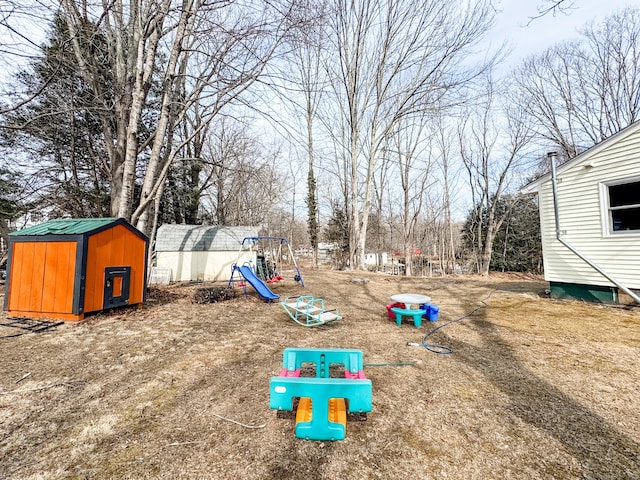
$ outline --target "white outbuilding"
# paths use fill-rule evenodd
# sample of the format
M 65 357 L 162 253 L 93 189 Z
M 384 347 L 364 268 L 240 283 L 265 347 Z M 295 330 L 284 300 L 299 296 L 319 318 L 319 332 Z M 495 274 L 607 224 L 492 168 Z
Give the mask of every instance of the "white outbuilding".
M 225 281 L 231 277 L 233 263 L 238 262 L 240 265 L 251 260 L 255 261 L 255 253 L 250 251 L 242 252 L 239 259 L 238 256 L 244 237 L 254 237 L 258 235 L 259 227 L 241 226 L 229 227 L 166 224 L 159 227 L 155 244 L 156 266 L 162 269 L 170 269 L 170 279 L 175 282 L 184 281 Z
M 545 278 L 550 283 L 551 295 L 555 298 L 578 298 L 590 301 L 617 303 L 620 289 L 634 297 L 640 289 L 640 122 L 636 122 L 556 168 L 555 195 L 553 176 L 550 172 L 522 188 L 522 193 L 538 193 Z

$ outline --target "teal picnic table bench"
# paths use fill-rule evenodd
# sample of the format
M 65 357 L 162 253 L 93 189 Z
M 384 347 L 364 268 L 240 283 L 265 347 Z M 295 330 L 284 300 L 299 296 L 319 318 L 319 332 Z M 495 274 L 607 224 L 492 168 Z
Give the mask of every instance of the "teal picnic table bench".
M 420 327 L 422 323 L 422 317 L 426 314 L 426 310 L 420 309 L 413 309 L 397 307 L 393 307 L 389 310 L 394 313 L 397 325 L 401 325 L 403 316 L 411 317 L 413 321 L 415 327 Z

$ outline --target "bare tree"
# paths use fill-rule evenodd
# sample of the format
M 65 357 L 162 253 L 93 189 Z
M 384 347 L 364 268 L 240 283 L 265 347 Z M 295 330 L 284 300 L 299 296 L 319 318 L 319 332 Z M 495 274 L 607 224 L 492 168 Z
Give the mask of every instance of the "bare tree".
M 281 186 L 285 181 L 284 167 L 277 164 L 279 152 L 270 151 L 257 141 L 256 137 L 247 125 L 230 119 L 220 119 L 213 124 L 209 135 L 206 139 L 200 159 L 201 163 L 200 180 L 196 194 L 201 198 L 201 218 L 204 223 L 223 225 L 265 225 L 276 222 L 272 220 L 284 195 Z
M 103 124 L 105 143 L 108 147 L 111 165 L 112 199 L 112 214 L 128 218 L 143 231 L 148 232 L 157 213 L 154 206 L 172 162 L 183 155 L 182 151 L 188 142 L 227 105 L 235 100 L 258 78 L 282 37 L 282 19 L 291 8 L 290 2 L 283 2 L 264 9 L 257 9 L 249 2 L 207 2 L 203 0 L 171 0 L 131 2 L 116 1 L 99 7 L 72 0 L 63 0 L 62 4 L 75 48 L 79 68 L 94 87 L 95 96 L 103 105 L 104 117 Z M 96 64 L 97 58 L 85 44 L 97 33 L 104 35 L 113 79 L 114 95 L 107 98 Z M 202 122 L 185 137 L 176 142 L 172 138 L 174 129 L 197 104 Z M 142 143 L 140 132 L 144 110 L 151 100 L 155 100 L 158 107 L 152 130 Z M 133 205 L 133 192 L 143 152 L 147 159 L 142 173 L 140 202 Z M 157 80 L 159 86 L 155 99 L 150 98 L 152 83 Z
M 374 198 L 373 209 L 370 216 L 376 220 L 373 231 L 374 237 L 376 240 L 375 247 L 375 251 L 377 255 L 377 268 L 383 267 L 383 258 L 382 253 L 392 247 L 389 236 L 395 226 L 391 226 L 390 216 L 392 216 L 393 209 L 392 196 L 396 193 L 391 191 L 392 179 L 392 175 L 390 171 L 393 165 L 391 152 L 391 148 L 386 147 L 375 173 L 373 181 L 373 186 Z
M 456 194 L 451 190 L 455 188 L 455 184 L 460 168 L 455 166 L 454 155 L 455 136 L 453 133 L 450 122 L 446 121 L 444 115 L 438 115 L 435 120 L 434 143 L 440 154 L 439 160 L 435 165 L 441 169 L 442 175 L 443 196 L 442 201 L 443 218 L 440 224 L 439 234 L 440 256 L 440 270 L 445 273 L 454 273 L 456 264 L 456 245 L 452 212 L 452 206 Z
M 138 155 L 138 134 L 144 105 L 151 86 L 152 74 L 159 43 L 171 5 L 170 0 L 165 0 L 152 8 L 150 3 L 131 2 L 124 5 L 122 1 L 113 2 L 110 7 L 93 9 L 87 3 L 63 0 L 61 4 L 78 65 L 86 83 L 93 89 L 97 109 L 103 113 L 101 121 L 105 146 L 110 159 L 111 193 L 111 215 L 130 218 L 132 202 L 136 160 Z M 108 58 L 112 72 L 113 93 L 106 91 L 99 62 L 102 58 Z M 102 31 L 106 42 L 99 55 L 96 55 L 96 45 L 93 40 Z
M 576 69 L 574 65 L 577 57 L 575 53 L 580 47 L 575 43 L 566 43 L 551 48 L 542 55 L 528 59 L 517 71 L 515 77 L 518 88 L 512 91 L 513 101 L 526 113 L 532 118 L 537 127 L 538 138 L 556 145 L 562 150 L 565 158 L 571 158 L 578 154 L 581 136 L 578 129 L 581 122 L 576 117 L 579 113 L 576 108 L 575 92 L 572 86 L 575 82 L 574 76 Z
M 593 108 L 588 117 L 598 120 L 598 124 L 604 124 L 597 133 L 601 135 L 600 140 L 640 119 L 640 8 L 628 8 L 606 18 L 600 26 L 593 23 L 588 24 L 581 32 L 585 39 L 585 47 L 590 54 L 583 60 L 586 64 L 581 73 L 590 72 L 592 80 L 580 84 L 584 89 L 584 106 Z M 596 137 L 596 132 L 592 131 L 591 138 Z M 593 98 L 593 103 L 586 101 Z
M 486 95 L 474 109 L 470 109 L 459 130 L 460 155 L 467 171 L 474 209 L 475 232 L 474 245 L 477 272 L 488 275 L 495 235 L 508 214 L 518 201 L 519 196 L 512 196 L 512 201 L 503 213 L 498 212 L 498 205 L 504 194 L 509 192 L 510 184 L 515 170 L 522 162 L 526 153 L 525 148 L 531 140 L 531 131 L 527 123 L 523 121 L 521 112 L 509 104 L 501 105 L 498 99 L 501 94 L 489 78 L 486 83 Z
M 476 75 L 477 71 L 464 71 L 460 65 L 470 52 L 470 47 L 490 28 L 493 12 L 490 3 L 485 1 L 456 3 L 442 0 L 409 3 L 396 0 L 363 0 L 355 2 L 336 2 L 332 39 L 338 58 L 335 89 L 345 128 L 345 138 L 343 163 L 348 166 L 350 238 L 350 257 L 353 265 L 363 268 L 369 216 L 371 210 L 374 172 L 382 154 L 383 146 L 398 122 L 419 110 L 428 110 L 442 105 L 444 97 Z
M 565 159 L 571 158 L 623 128 L 640 119 L 640 8 L 627 8 L 609 17 L 600 25 L 590 24 L 582 30 L 580 39 L 552 47 L 541 54 L 531 57 L 514 71 L 517 87 L 513 92 L 513 100 L 537 125 L 537 138 L 543 142 L 557 146 Z
M 18 90 L 11 88 L 16 85 L 8 80 L 10 75 L 16 73 L 27 65 L 42 57 L 42 46 L 44 32 L 41 26 L 49 23 L 54 16 L 57 9 L 55 2 L 49 5 L 31 0 L 5 0 L 0 5 L 0 70 L 2 74 L 0 85 L 0 94 L 12 101 L 0 100 L 0 114 L 14 111 L 21 108 L 39 96 L 47 87 L 50 81 L 55 77 L 56 67 L 55 61 L 51 63 L 50 75 L 34 90 Z
M 428 192 L 427 186 L 431 175 L 432 155 L 429 146 L 425 143 L 426 125 L 427 119 L 425 115 L 408 117 L 399 122 L 390 142 L 391 147 L 390 156 L 397 169 L 397 176 L 399 180 L 401 207 L 402 235 L 401 240 L 405 262 L 405 276 L 412 276 L 412 259 L 416 249 L 415 238 L 415 230 L 419 219 L 427 213 L 423 210 Z
M 285 64 L 285 81 L 289 88 L 283 88 L 280 97 L 283 101 L 292 103 L 294 108 L 294 115 L 301 118 L 300 125 L 304 129 L 299 134 L 302 139 L 300 143 L 305 147 L 307 161 L 307 193 L 306 198 L 308 235 L 311 245 L 313 266 L 318 267 L 319 218 L 316 165 L 315 125 L 317 118 L 319 106 L 326 82 L 326 77 L 322 63 L 323 41 L 325 37 L 327 16 L 327 2 L 321 1 L 306 5 L 309 16 L 314 19 L 312 23 L 305 22 L 295 25 L 290 39 L 291 49 L 289 57 L 290 63 Z
M 543 17 L 547 15 L 552 15 L 554 16 L 560 13 L 565 14 L 569 14 L 572 10 L 576 8 L 574 0 L 545 0 L 544 2 L 537 5 L 536 7 L 537 13 L 529 17 L 530 18 L 529 23 L 535 20 Z
M 196 135 L 229 104 L 234 102 L 262 73 L 284 34 L 280 29 L 283 19 L 292 5 L 287 2 L 277 6 L 285 9 L 275 15 L 270 9 L 258 10 L 251 9 L 249 5 L 224 5 L 212 8 L 204 2 L 200 5 L 195 5 L 185 19 L 185 33 L 191 31 L 187 44 L 178 44 L 176 40 L 181 31 L 178 27 L 165 76 L 162 106 L 142 187 L 140 205 L 132 212 L 132 221 L 144 231 L 151 215 L 156 214 L 149 207 L 163 182 L 171 162 L 180 156 L 181 149 L 190 138 L 184 140 L 173 149 L 167 149 L 167 139 L 171 132 L 169 128 L 172 116 L 178 119 L 190 108 L 199 106 L 201 122 L 191 133 Z M 175 51 L 176 56 L 184 55 L 183 63 L 185 67 L 175 75 L 185 75 L 188 79 L 184 93 L 176 98 L 171 82 L 173 69 L 172 60 Z M 190 28 L 188 22 L 191 17 L 195 17 L 194 26 Z M 176 108 L 176 101 L 180 102 L 182 108 Z M 221 16 L 225 22 L 220 25 Z

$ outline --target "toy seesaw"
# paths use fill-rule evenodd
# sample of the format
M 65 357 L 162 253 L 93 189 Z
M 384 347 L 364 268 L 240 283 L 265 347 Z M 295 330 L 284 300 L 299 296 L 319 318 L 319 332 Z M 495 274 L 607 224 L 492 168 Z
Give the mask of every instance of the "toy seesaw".
M 312 440 L 341 440 L 345 439 L 347 413 L 370 412 L 372 408 L 372 382 L 365 378 L 363 367 L 363 355 L 361 351 L 348 349 L 315 349 L 287 348 L 283 354 L 283 367 L 279 376 L 270 378 L 270 409 L 293 411 L 294 399 L 299 398 L 296 419 L 295 433 L 297 438 Z M 337 364 L 344 367 L 344 378 L 330 378 L 330 366 Z M 315 377 L 301 377 L 301 366 L 310 363 L 315 365 Z
M 320 298 L 316 298 L 311 295 L 305 295 L 303 296 L 287 297 L 281 304 L 289 316 L 297 323 L 303 326 L 316 326 L 325 324 L 334 321 L 342 319 L 337 309 L 325 310 L 325 306 L 324 299 Z

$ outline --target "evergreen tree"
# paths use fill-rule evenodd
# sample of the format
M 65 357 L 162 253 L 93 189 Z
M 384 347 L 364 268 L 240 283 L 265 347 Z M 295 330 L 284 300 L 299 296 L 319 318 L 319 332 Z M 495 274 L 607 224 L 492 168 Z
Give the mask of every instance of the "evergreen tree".
M 540 273 L 542 269 L 542 251 L 538 205 L 532 197 L 528 197 L 519 202 L 518 207 L 510 213 L 497 233 L 492 254 L 490 268 L 495 271 L 507 271 Z
M 520 200 L 517 207 L 511 210 L 498 230 L 495 238 L 491 257 L 490 270 L 495 271 L 532 272 L 537 273 L 542 272 L 542 252 L 539 217 L 537 204 L 533 198 L 527 197 Z M 467 258 L 473 258 L 478 247 L 475 238 L 478 233 L 482 234 L 486 228 L 487 215 L 485 209 L 473 208 L 464 224 L 462 233 L 463 245 Z M 511 196 L 504 196 L 498 200 L 497 214 L 501 215 L 506 212 L 512 201 Z M 480 219 L 475 213 L 481 211 Z
M 334 205 L 331 217 L 326 228 L 325 233 L 326 240 L 334 246 L 331 253 L 335 266 L 341 269 L 348 266 L 349 254 L 349 228 L 347 220 L 347 214 L 343 206 Z
M 2 240 L 0 247 L 0 264 L 4 263 L 6 259 L 8 240 L 8 234 L 15 229 L 14 224 L 15 220 L 22 216 L 28 207 L 23 203 L 20 195 L 23 189 L 21 184 L 22 176 L 19 172 L 12 171 L 0 166 L 0 237 Z
M 307 203 L 308 213 L 307 222 L 309 238 L 314 257 L 314 266 L 317 266 L 318 236 L 319 232 L 317 203 L 316 198 L 316 180 L 312 166 L 310 163 L 307 182 L 308 188 L 306 203 Z
M 200 196 L 202 192 L 202 186 L 199 178 L 202 171 L 202 162 L 198 159 L 190 158 L 181 161 L 177 161 L 170 167 L 160 205 L 159 219 L 161 223 L 192 224 L 202 224 L 203 220 L 199 214 Z
M 13 168 L 23 167 L 38 180 L 36 195 L 42 200 L 42 206 L 52 216 L 101 217 L 109 214 L 108 178 L 109 174 L 107 157 L 102 140 L 102 129 L 100 117 L 96 113 L 91 91 L 83 80 L 75 65 L 70 38 L 63 19 L 58 15 L 54 20 L 47 44 L 43 48 L 43 56 L 17 75 L 16 80 L 33 92 L 42 90 L 41 94 L 33 101 L 3 117 L 0 132 L 0 141 L 5 150 L 12 152 L 11 159 Z M 103 59 L 98 64 L 104 65 L 107 61 L 105 52 L 100 49 L 100 36 L 96 35 L 86 48 L 92 48 L 94 56 Z M 109 86 L 109 78 L 105 67 L 99 74 L 103 76 L 105 86 Z

